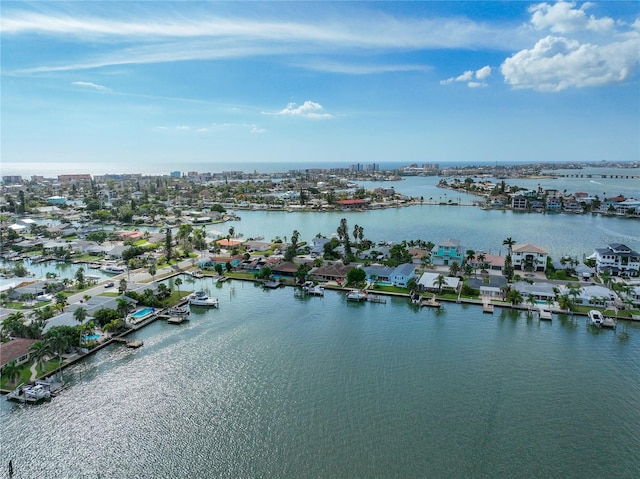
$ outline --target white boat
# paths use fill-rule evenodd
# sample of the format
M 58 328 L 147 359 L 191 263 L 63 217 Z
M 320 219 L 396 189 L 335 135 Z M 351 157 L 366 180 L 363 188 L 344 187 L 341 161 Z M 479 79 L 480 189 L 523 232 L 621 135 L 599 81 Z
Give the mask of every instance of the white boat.
M 102 268 L 102 271 L 106 273 L 115 274 L 120 274 L 125 272 L 126 268 L 122 266 L 114 265 L 107 265 Z
M 38 384 L 36 385 L 23 388 L 23 392 L 25 399 L 30 400 L 36 400 L 47 399 L 51 397 L 50 390 L 44 387 L 43 385 Z
M 367 295 L 366 292 L 359 290 L 351 290 L 347 295 L 347 300 L 354 301 L 362 301 L 367 299 Z
M 324 289 L 323 287 L 319 285 L 315 285 L 312 281 L 306 281 L 302 286 L 303 291 L 304 291 L 310 295 L 321 296 L 325 295 L 324 294 Z
M 588 313 L 588 324 L 594 326 L 598 327 L 602 327 L 602 326 L 604 322 L 604 317 L 600 311 L 596 310 L 590 310 Z
M 209 297 L 206 292 L 202 291 L 197 291 L 189 296 L 189 304 L 195 306 L 218 307 L 219 303 L 218 299 Z

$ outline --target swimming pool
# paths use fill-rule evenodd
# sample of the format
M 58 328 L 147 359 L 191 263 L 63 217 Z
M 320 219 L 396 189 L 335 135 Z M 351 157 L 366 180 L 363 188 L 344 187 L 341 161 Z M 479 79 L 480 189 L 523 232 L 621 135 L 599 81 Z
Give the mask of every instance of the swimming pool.
M 97 340 L 102 336 L 99 334 L 91 334 L 93 335 L 89 335 L 83 336 L 83 340 L 86 341 L 93 341 Z
M 142 319 L 146 317 L 155 312 L 155 308 L 148 307 L 137 311 L 136 312 L 131 314 L 130 316 L 135 319 Z

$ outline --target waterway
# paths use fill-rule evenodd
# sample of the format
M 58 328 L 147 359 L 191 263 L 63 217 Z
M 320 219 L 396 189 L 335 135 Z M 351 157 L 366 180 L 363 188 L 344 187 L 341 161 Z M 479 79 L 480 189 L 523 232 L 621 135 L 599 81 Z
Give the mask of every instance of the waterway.
M 194 283 L 220 299 L 220 308 L 193 311 L 189 322 L 177 326 L 158 321 L 134 334 L 145 343 L 138 351 L 114 344 L 65 371 L 69 387 L 50 402 L 32 408 L 0 401 L 2 460 L 14 459 L 15 477 L 84 478 L 193 477 L 211 478 L 470 477 L 598 477 L 637 478 L 640 465 L 640 325 L 624 323 L 616 331 L 588 329 L 584 320 L 556 316 L 552 322 L 540 322 L 507 309 L 485 316 L 478 307 L 449 304 L 441 311 L 414 308 L 402 297 L 383 304 L 352 304 L 339 292 L 327 291 L 324 297 L 299 298 L 291 287 L 265 291 L 251 283 L 232 281 L 215 285 L 205 278 Z M 0 477 L 7 477 L 5 463 Z

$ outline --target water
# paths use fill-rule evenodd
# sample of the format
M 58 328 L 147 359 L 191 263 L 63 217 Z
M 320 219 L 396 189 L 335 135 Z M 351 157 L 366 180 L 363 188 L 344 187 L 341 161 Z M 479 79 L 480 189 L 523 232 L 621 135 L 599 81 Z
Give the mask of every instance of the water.
M 385 304 L 353 304 L 341 294 L 327 290 L 324 297 L 299 298 L 290 287 L 266 291 L 249 283 L 233 281 L 215 285 L 203 278 L 192 287 L 207 290 L 221 299 L 220 309 L 200 310 L 179 327 L 159 321 L 134 334 L 145 343 L 139 351 L 112 345 L 64 372 L 71 386 L 51 402 L 32 408 L 0 401 L 3 458 L 12 458 L 19 477 L 84 478 L 141 477 L 403 477 L 637 477 L 640 466 L 640 324 L 620 324 L 617 331 L 587 329 L 584 318 L 538 322 L 506 309 L 484 316 L 479 307 L 447 304 L 443 311 L 413 308 L 406 299 L 392 299 Z

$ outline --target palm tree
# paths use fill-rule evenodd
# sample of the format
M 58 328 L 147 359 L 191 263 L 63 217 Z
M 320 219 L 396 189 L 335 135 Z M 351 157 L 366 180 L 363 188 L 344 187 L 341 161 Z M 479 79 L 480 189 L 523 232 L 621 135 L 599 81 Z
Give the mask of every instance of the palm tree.
M 127 281 L 125 278 L 121 278 L 119 282 L 119 291 L 122 295 L 123 294 L 126 292 L 127 288 Z
M 180 279 L 179 277 L 175 279 L 174 284 L 176 287 L 178 291 L 179 296 L 180 294 L 180 285 L 183 283 L 181 277 Z
M 523 302 L 523 298 L 521 292 L 515 289 L 513 289 L 508 292 L 507 298 L 511 303 L 513 305 L 519 304 Z
M 449 275 L 453 277 L 457 276 L 460 270 L 460 267 L 457 261 L 454 261 L 450 266 L 449 271 Z
M 433 285 L 438 287 L 438 293 L 441 294 L 443 286 L 447 284 L 447 280 L 445 276 L 443 274 L 439 274 L 433 281 Z
M 148 269 L 148 273 L 152 276 L 152 280 L 155 281 L 155 277 L 157 270 L 156 271 L 156 266 L 155 264 L 151 264 Z
M 569 294 L 561 294 L 557 299 L 559 307 L 563 310 L 567 311 L 567 312 L 571 310 L 573 305 L 573 302 Z
M 62 361 L 62 355 L 64 351 L 68 345 L 68 341 L 63 331 L 57 328 L 53 328 L 48 332 L 47 339 L 47 344 L 50 349 L 58 353 L 59 361 L 59 367 L 61 367 Z
M 58 309 L 61 311 L 65 310 L 64 309 L 68 304 L 67 296 L 62 291 L 57 293 L 56 292 L 55 298 L 57 310 Z
M 126 318 L 127 315 L 129 311 L 129 303 L 126 299 L 122 298 L 118 298 L 117 300 L 117 304 L 116 311 L 121 315 L 123 319 Z
M 7 378 L 9 383 L 15 385 L 15 381 L 21 376 L 22 368 L 18 365 L 16 360 L 13 360 L 8 363 L 2 368 L 1 375 Z
M 465 253 L 466 257 L 466 262 L 468 263 L 472 262 L 476 254 L 474 250 L 469 249 L 468 251 L 467 249 Z
M 477 260 L 480 264 L 481 269 L 484 270 L 486 269 L 486 265 L 485 263 L 486 259 L 486 255 L 483 253 L 479 253 L 477 256 Z
M 45 357 L 49 354 L 49 350 L 48 346 L 45 342 L 41 341 L 37 341 L 30 346 L 29 351 L 32 358 L 38 367 L 40 365 L 41 371 L 45 371 L 44 370 Z
M 82 307 L 78 307 L 73 313 L 74 319 L 80 323 L 83 323 L 86 318 L 87 318 L 88 314 L 87 310 L 86 309 Z
M 507 237 L 503 242 L 502 244 L 507 246 L 508 250 L 508 254 L 511 255 L 512 251 L 512 246 L 517 242 L 510 237 Z

